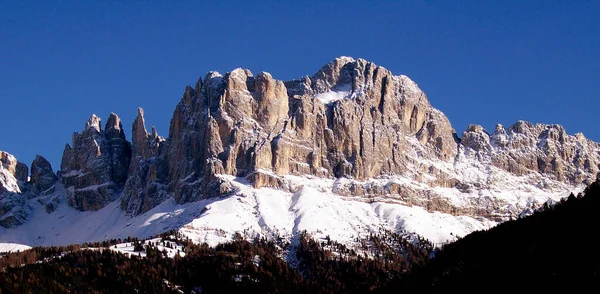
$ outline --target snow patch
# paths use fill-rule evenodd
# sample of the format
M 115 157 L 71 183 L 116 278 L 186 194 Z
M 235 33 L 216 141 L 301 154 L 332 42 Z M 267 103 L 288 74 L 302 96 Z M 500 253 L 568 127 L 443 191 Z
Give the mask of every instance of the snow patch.
M 314 99 L 318 99 L 319 100 L 324 104 L 326 105 L 340 100 L 346 99 L 351 97 L 352 87 L 352 86 L 348 84 L 346 85 L 341 85 L 333 88 L 330 91 L 314 95 Z
M 342 100 L 349 96 L 349 92 L 345 91 L 331 91 L 327 92 L 315 95 L 315 97 L 314 98 L 319 100 L 324 104 L 326 105 L 334 102 L 340 100 Z
M 173 258 L 177 255 L 184 257 L 183 246 L 176 243 L 172 241 L 164 241 L 160 238 L 153 238 L 155 239 L 144 240 L 144 246 L 150 243 L 160 251 L 162 252 L 163 250 L 167 252 L 167 257 Z M 134 256 L 146 257 L 146 251 L 134 251 L 134 242 L 127 242 L 114 245 L 113 245 L 108 248 L 112 251 L 122 253 L 129 257 Z M 95 250 L 102 250 L 102 248 L 89 248 Z
M 33 248 L 30 246 L 21 244 L 11 243 L 0 243 L 0 253 L 8 253 L 12 252 L 21 251 L 27 250 Z

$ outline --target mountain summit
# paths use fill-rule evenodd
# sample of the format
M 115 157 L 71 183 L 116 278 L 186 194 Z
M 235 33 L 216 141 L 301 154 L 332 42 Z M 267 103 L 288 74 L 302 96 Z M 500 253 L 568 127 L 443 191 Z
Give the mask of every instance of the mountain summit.
M 57 207 L 66 202 L 71 210 L 94 211 L 116 209 L 121 218 L 163 217 L 167 211 L 156 212 L 168 203 L 181 207 L 198 207 L 199 211 L 191 212 L 189 221 L 202 219 L 211 206 L 223 204 L 216 199 L 249 201 L 246 196 L 255 194 L 257 211 L 249 212 L 259 216 L 248 227 L 261 234 L 271 230 L 297 231 L 304 207 L 297 207 L 307 195 L 326 195 L 312 200 L 334 199 L 331 205 L 340 200 L 370 205 L 364 212 L 343 212 L 338 204 L 327 208 L 339 214 L 340 222 L 361 219 L 354 231 L 369 230 L 384 224 L 396 230 L 411 230 L 410 222 L 400 210 L 422 208 L 431 215 L 460 220 L 466 232 L 531 212 L 547 201 L 554 201 L 596 179 L 600 163 L 600 146 L 581 135 L 567 135 L 562 126 L 538 124 L 520 121 L 506 129 L 499 125 L 490 133 L 478 125 L 471 125 L 459 136 L 443 113 L 431 106 L 424 92 L 408 76 L 392 74 L 389 70 L 363 59 L 339 57 L 324 66 L 313 75 L 290 81 L 279 81 L 264 71 L 255 75 L 248 70 L 239 68 L 223 75 L 210 71 L 193 86 L 187 87 L 173 114 L 167 138 L 160 137 L 154 128 L 148 133 L 141 107 L 132 126 L 132 143 L 126 140 L 120 119 L 111 113 L 103 131 L 100 118 L 92 114 L 82 133 L 74 133 L 71 145 L 66 145 L 58 175 L 48 174 L 49 162 L 39 160 L 28 181 L 26 167 L 4 151 L 0 173 L 0 225 L 10 229 L 25 224 L 37 205 L 44 205 L 47 218 L 52 218 Z M 260 208 L 259 200 L 272 191 L 286 201 L 268 199 L 285 217 L 293 219 L 291 225 L 269 224 L 269 219 Z M 225 224 L 209 223 L 212 230 L 234 229 Z M 194 226 L 176 221 L 168 221 L 175 227 Z M 119 234 L 105 227 L 106 237 Z M 414 226 L 414 233 L 424 233 Z

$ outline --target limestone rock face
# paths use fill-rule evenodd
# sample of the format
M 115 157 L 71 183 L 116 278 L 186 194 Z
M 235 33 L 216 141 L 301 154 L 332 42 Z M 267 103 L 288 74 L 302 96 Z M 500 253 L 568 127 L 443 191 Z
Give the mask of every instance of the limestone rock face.
M 21 162 L 17 162 L 17 163 L 15 171 L 15 178 L 21 183 L 27 182 L 28 172 L 28 168 L 25 164 Z
M 122 187 L 125 183 L 127 179 L 129 166 L 132 152 L 131 149 L 131 143 L 126 140 L 124 130 L 123 130 L 121 121 L 117 115 L 111 112 L 105 126 L 104 132 L 104 136 L 108 144 L 109 153 L 111 157 L 110 162 L 111 179 L 117 186 Z
M 0 226 L 7 228 L 11 228 L 19 225 L 25 222 L 27 218 L 26 202 L 27 196 L 21 193 L 26 190 L 27 170 L 27 166 L 21 163 L 11 154 L 4 151 L 0 151 Z
M 126 179 L 131 155 L 131 144 L 125 140 L 125 136 L 119 119 L 115 114 L 111 114 L 103 132 L 100 126 L 101 120 L 96 115 L 92 115 L 85 125 L 85 129 L 80 133 L 73 133 L 72 146 L 66 144 L 61 164 L 61 179 L 67 193 L 67 198 L 70 205 L 80 210 L 98 210 L 117 196 L 116 192 L 122 189 Z
M 30 181 L 33 187 L 33 193 L 40 193 L 45 191 L 49 189 L 56 183 L 58 179 L 51 166 L 50 162 L 43 157 L 38 154 L 31 165 L 31 177 Z
M 159 136 L 155 128 L 152 126 L 152 133 L 148 133 L 145 126 L 144 113 L 143 108 L 138 108 L 138 114 L 132 125 L 132 157 L 136 157 L 138 156 L 145 160 L 149 158 L 154 157 L 158 154 L 161 143 L 165 141 L 164 138 Z M 135 167 L 135 164 L 130 167 Z
M 164 145 L 165 139 L 159 136 L 154 127 L 152 129 L 152 133 L 148 133 L 145 126 L 144 115 L 143 109 L 139 108 L 138 115 L 135 120 L 132 127 L 132 152 L 131 163 L 129 167 L 129 176 L 125 186 L 121 200 L 121 206 L 124 211 L 131 215 L 136 215 L 145 212 L 159 204 L 168 197 L 166 187 L 168 176 L 164 157 L 158 157 Z
M 26 222 L 31 210 L 31 205 L 28 201 L 33 198 L 46 207 L 46 211 L 49 206 L 56 208 L 60 197 L 56 195 L 52 195 L 55 191 L 54 186 L 57 182 L 58 178 L 54 173 L 50 164 L 46 159 L 41 156 L 37 155 L 31 166 L 31 175 L 28 182 L 28 170 L 26 165 L 18 162 L 14 156 L 1 150 L 0 152 L 0 160 L 2 164 L 0 166 L 0 226 L 7 228 L 13 228 Z
M 407 167 L 403 152 L 408 147 L 406 136 L 410 136 L 423 144 L 423 152 L 427 157 L 445 160 L 453 159 L 457 151 L 454 131 L 446 117 L 430 105 L 424 93 L 407 76 L 394 76 L 386 69 L 364 60 L 341 57 L 326 65 L 313 76 L 287 82 L 278 81 L 267 73 L 260 73 L 255 76 L 248 70 L 236 69 L 224 75 L 211 71 L 193 87 L 187 87 L 173 114 L 168 138 L 157 153 L 150 152 L 144 144 L 136 144 L 136 137 L 146 142 L 147 134 L 137 119 L 134 125 L 134 157 L 145 158 L 145 154 L 152 153 L 153 162 L 148 162 L 148 168 L 157 170 L 157 183 L 164 183 L 177 202 L 187 202 L 231 192 L 231 188 L 221 175 L 245 177 L 257 187 L 281 185 L 276 175 L 313 175 L 323 177 L 347 177 L 359 180 L 394 173 L 403 173 Z M 128 199 L 152 199 L 151 192 L 132 191 Z M 158 171 L 166 170 L 165 179 Z M 126 210 L 136 213 L 135 207 Z
M 567 135 L 563 127 L 559 125 L 534 124 L 524 121 L 518 121 L 506 130 L 501 125 L 497 125 L 493 134 L 486 133 L 481 126 L 471 126 L 463 133 L 462 144 L 466 148 L 466 152 L 475 156 L 482 162 L 488 162 L 497 167 L 516 175 L 543 174 L 554 180 L 572 185 L 589 184 L 597 179 L 600 156 L 598 152 L 600 145 L 585 138 L 582 134 L 572 135 Z
M 466 147 L 468 147 L 476 151 L 490 151 L 492 147 L 490 141 L 490 137 L 488 133 L 484 130 L 482 126 L 478 125 L 470 125 L 467 129 L 463 134 L 461 140 L 462 144 Z
M 21 192 L 23 185 L 27 182 L 28 172 L 28 167 L 23 163 L 18 161 L 13 155 L 9 153 L 4 151 L 0 151 L 0 162 L 1 166 L 6 174 L 7 174 L 5 178 L 0 184 L 0 194 L 4 191 L 17 192 Z M 8 174 L 17 181 L 14 182 L 8 179 Z

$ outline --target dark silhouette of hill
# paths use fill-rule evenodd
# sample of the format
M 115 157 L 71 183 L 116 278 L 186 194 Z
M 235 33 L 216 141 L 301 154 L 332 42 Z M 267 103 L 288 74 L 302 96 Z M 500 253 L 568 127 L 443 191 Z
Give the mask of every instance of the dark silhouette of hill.
M 573 292 L 584 292 L 597 291 L 600 283 L 600 254 L 596 237 L 600 228 L 599 214 L 600 204 L 600 182 L 596 181 L 576 197 L 572 194 L 567 198 L 552 206 L 546 205 L 531 216 L 503 223 L 486 231 L 478 231 L 442 248 L 431 261 L 421 267 L 415 267 L 410 275 L 400 278 L 386 288 L 387 292 L 396 292 L 400 290 L 439 291 L 499 291 L 522 292 L 528 290 L 537 291 L 548 291 L 566 290 Z

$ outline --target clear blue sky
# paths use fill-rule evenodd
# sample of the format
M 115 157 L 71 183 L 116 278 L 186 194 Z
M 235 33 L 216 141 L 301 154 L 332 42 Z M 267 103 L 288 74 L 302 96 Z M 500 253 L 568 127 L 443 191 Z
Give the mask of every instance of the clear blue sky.
M 492 130 L 496 123 L 509 125 L 520 119 L 534 122 L 563 124 L 569 134 L 580 132 L 599 142 L 600 89 L 600 1 L 313 1 L 128 1 L 0 1 L 0 149 L 12 153 L 29 166 L 37 153 L 49 158 L 55 170 L 60 169 L 60 161 L 65 143 L 70 143 L 72 133 L 81 131 L 88 117 L 94 113 L 106 120 L 111 111 L 122 117 L 128 136 L 139 105 L 145 109 L 147 126 L 155 125 L 161 135 L 167 136 L 170 119 L 186 85 L 193 84 L 208 71 L 216 70 L 224 73 L 238 67 L 248 68 L 253 72 L 268 71 L 276 78 L 285 80 L 313 74 L 324 64 L 341 55 L 364 58 L 387 68 L 396 74 L 406 74 L 418 83 L 428 96 L 432 104 L 448 116 L 454 128 L 460 133 L 473 122 Z

